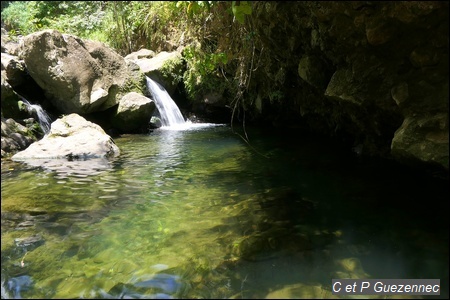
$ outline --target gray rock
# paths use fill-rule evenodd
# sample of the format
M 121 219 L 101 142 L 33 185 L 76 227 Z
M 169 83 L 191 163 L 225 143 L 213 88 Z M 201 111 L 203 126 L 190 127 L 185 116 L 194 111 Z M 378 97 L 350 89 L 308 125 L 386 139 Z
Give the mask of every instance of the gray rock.
M 183 68 L 182 57 L 181 53 L 177 51 L 171 52 L 162 51 L 155 56 L 151 58 L 140 58 L 133 60 L 140 68 L 141 71 L 147 76 L 155 80 L 163 85 L 169 94 L 173 94 L 178 83 L 176 77 L 181 77 L 183 73 Z M 162 70 L 169 65 L 168 70 Z
M 38 247 L 44 244 L 45 242 L 43 238 L 39 235 L 35 235 L 33 236 L 22 238 L 17 238 L 14 240 L 17 247 L 20 247 L 25 248 L 29 251 Z
M 92 158 L 111 158 L 119 155 L 120 151 L 110 136 L 105 133 L 101 127 L 91 122 L 87 121 L 82 117 L 76 114 L 70 114 L 52 123 L 50 132 L 42 139 L 30 145 L 26 150 L 17 153 L 11 158 L 16 161 L 26 161 L 29 159 L 55 159 L 76 160 L 86 160 Z
M 118 106 L 117 112 L 112 118 L 111 122 L 114 128 L 118 129 L 123 132 L 129 133 L 148 130 L 149 121 L 156 107 L 154 101 L 140 94 L 132 92 L 125 95 L 121 100 Z
M 129 60 L 134 61 L 140 59 L 145 59 L 143 58 L 149 59 L 155 56 L 155 52 L 151 50 L 147 49 L 140 49 L 139 51 L 133 52 L 124 57 L 126 59 L 124 60 Z
M 6 156 L 10 153 L 25 149 L 37 139 L 31 133 L 28 128 L 18 123 L 11 118 L 7 119 L 1 118 L 1 143 L 2 157 Z
M 47 97 L 58 110 L 64 113 L 88 113 L 105 110 L 118 104 L 121 97 L 131 91 L 142 91 L 146 88 L 142 78 L 136 78 L 128 68 L 126 61 L 118 54 L 100 42 L 81 39 L 72 35 L 62 34 L 55 30 L 44 30 L 25 36 L 21 54 L 25 62 L 30 75 L 44 91 Z

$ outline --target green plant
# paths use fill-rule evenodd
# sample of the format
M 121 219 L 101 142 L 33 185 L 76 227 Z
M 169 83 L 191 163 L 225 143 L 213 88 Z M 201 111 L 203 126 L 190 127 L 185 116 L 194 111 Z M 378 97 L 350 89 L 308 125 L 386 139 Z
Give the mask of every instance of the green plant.
M 65 33 L 70 33 L 85 38 L 89 38 L 91 34 L 95 32 L 97 37 L 101 36 L 98 33 L 103 25 L 103 19 L 105 14 L 103 1 L 15 1 L 2 11 L 2 19 L 11 35 L 26 35 L 36 31 L 49 28 L 58 30 Z
M 250 1 L 232 1 L 232 11 L 234 16 L 239 23 L 244 24 L 245 16 L 246 15 L 251 15 L 252 11 L 252 7 L 251 6 Z
M 182 58 L 173 58 L 173 59 L 166 60 L 160 69 L 158 70 L 161 72 L 162 76 L 166 78 L 167 79 L 171 79 L 172 81 L 172 85 L 176 86 L 179 82 L 180 83 L 183 79 L 182 69 L 184 65 L 184 62 Z
M 13 2 L 1 12 L 1 17 L 6 29 L 9 30 L 11 36 L 18 35 L 26 35 L 35 31 L 42 27 L 42 25 L 39 20 L 36 16 L 38 12 L 36 6 L 29 2 L 21 1 Z
M 215 53 L 209 53 L 202 50 L 198 45 L 195 45 L 184 48 L 183 55 L 187 63 L 187 69 L 183 76 L 188 98 L 191 100 L 195 100 L 200 95 L 209 91 L 215 91 L 222 92 L 224 88 L 224 79 L 220 71 L 223 66 L 227 64 L 228 60 L 227 54 L 223 52 Z
M 282 99 L 284 98 L 284 94 L 283 92 L 279 90 L 274 90 L 276 91 L 272 91 L 269 95 L 269 98 L 271 102 L 278 102 Z

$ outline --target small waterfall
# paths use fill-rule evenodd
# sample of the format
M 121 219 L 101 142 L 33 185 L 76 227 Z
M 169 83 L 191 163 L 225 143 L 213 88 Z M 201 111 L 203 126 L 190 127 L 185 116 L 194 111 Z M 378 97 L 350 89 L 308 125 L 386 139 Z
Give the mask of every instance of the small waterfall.
M 153 97 L 153 99 L 160 114 L 162 126 L 165 127 L 169 127 L 181 125 L 184 125 L 186 122 L 177 105 L 176 104 L 164 88 L 159 84 L 148 77 L 146 77 L 147 81 L 147 86 Z
M 32 113 L 36 112 L 35 113 L 38 119 L 38 121 L 45 135 L 46 134 L 50 131 L 50 129 L 52 121 L 50 117 L 46 112 L 40 105 L 36 104 L 32 104 L 28 102 L 25 98 L 22 98 L 22 102 L 27 106 L 29 112 Z

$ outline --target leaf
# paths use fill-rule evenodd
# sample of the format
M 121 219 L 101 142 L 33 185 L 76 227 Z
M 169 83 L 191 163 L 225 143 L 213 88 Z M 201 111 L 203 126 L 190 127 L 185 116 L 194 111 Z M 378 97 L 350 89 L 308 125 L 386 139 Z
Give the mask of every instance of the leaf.
M 195 2 L 190 2 L 187 8 L 187 13 L 190 18 L 192 18 L 193 14 L 193 8 L 192 10 L 193 4 Z
M 237 21 L 242 24 L 244 23 L 245 15 L 251 15 L 252 11 L 251 4 L 250 5 L 249 1 L 240 1 L 240 5 L 236 5 L 236 1 L 233 1 L 232 4 L 232 11 Z

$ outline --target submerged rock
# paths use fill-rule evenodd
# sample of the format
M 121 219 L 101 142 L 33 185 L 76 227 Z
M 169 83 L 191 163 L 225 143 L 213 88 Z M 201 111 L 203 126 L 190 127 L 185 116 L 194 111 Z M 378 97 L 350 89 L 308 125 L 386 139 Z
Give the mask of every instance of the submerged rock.
M 44 240 L 40 235 L 36 235 L 32 236 L 24 238 L 17 238 L 14 240 L 17 247 L 25 248 L 28 252 L 29 251 L 38 247 L 44 244 L 45 241 Z
M 167 293 L 174 293 L 180 288 L 181 284 L 179 281 L 179 277 L 174 275 L 166 274 L 157 274 L 151 279 L 139 282 L 134 284 L 135 287 L 154 288 L 160 289 L 161 290 Z
M 182 284 L 179 276 L 175 275 L 161 273 L 153 275 L 151 279 L 146 280 L 131 284 L 118 283 L 107 292 L 101 289 L 99 293 L 102 298 L 109 299 L 173 299 L 172 295 L 178 291 Z
M 8 281 L 8 290 L 13 293 L 13 298 L 16 299 L 21 299 L 21 291 L 26 290 L 30 288 L 33 282 L 30 276 L 26 275 L 21 275 L 23 276 L 14 277 L 9 280 Z M 3 292 L 2 294 L 2 300 L 3 298 Z

